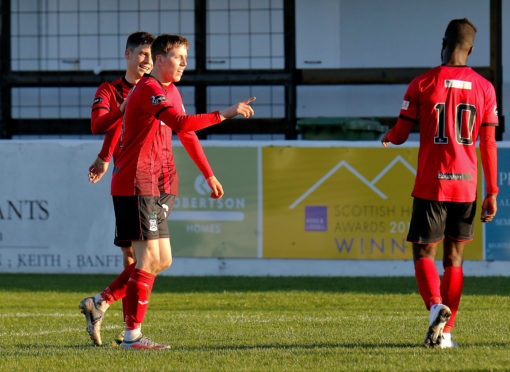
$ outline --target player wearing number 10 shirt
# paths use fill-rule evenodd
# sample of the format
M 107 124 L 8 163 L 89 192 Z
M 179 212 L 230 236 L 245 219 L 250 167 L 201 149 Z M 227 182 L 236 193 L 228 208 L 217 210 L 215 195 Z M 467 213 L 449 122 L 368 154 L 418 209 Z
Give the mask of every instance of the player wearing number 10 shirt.
M 420 133 L 420 142 L 417 173 L 412 194 L 414 198 L 412 216 L 407 240 L 412 243 L 418 289 L 429 312 L 429 326 L 424 343 L 426 348 L 445 348 L 459 346 L 450 338 L 460 300 L 463 283 L 462 261 L 465 243 L 473 239 L 477 191 L 477 165 L 476 141 L 480 138 L 480 152 L 486 184 L 486 196 L 482 205 L 482 222 L 492 221 L 497 209 L 496 198 L 498 192 L 497 179 L 497 152 L 495 138 L 495 128 L 498 124 L 496 97 L 492 84 L 466 65 L 468 57 L 472 53 L 476 27 L 466 18 L 451 20 L 444 35 L 441 55 L 443 64 L 414 79 L 407 89 L 396 126 L 382 140 L 383 145 L 404 143 L 414 125 L 418 125 Z M 443 268 L 445 273 L 440 281 L 434 261 L 440 241 L 444 244 Z
M 431 200 L 459 202 L 472 202 L 476 199 L 477 179 L 477 157 L 475 143 L 480 134 L 484 140 L 480 143 L 482 150 L 489 139 L 495 137 L 490 135 L 494 128 L 484 128 L 496 126 L 498 122 L 495 91 L 491 83 L 467 66 L 447 66 L 443 65 L 435 68 L 413 80 L 407 90 L 400 113 L 399 122 L 395 129 L 386 136 L 393 144 L 401 144 L 407 137 L 414 124 L 418 122 L 420 131 L 420 141 L 418 170 L 413 191 L 413 197 Z M 486 179 L 489 193 L 498 193 L 495 179 L 487 176 L 496 174 L 486 169 Z M 482 159 L 495 155 L 488 151 L 482 151 Z M 485 162 L 493 171 L 496 162 Z M 495 148 L 493 141 L 491 151 Z

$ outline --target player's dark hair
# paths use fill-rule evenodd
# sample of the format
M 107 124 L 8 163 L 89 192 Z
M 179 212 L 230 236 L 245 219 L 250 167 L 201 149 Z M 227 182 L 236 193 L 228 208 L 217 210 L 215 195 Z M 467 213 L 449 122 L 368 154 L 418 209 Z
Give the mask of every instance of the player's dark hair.
M 460 19 L 455 19 L 450 22 L 447 27 L 444 37 L 443 41 L 445 46 L 452 50 L 459 46 L 464 49 L 468 49 L 473 45 L 475 37 L 477 30 L 475 26 L 466 18 Z
M 156 63 L 156 59 L 157 55 L 165 55 L 171 50 L 176 47 L 184 46 L 189 49 L 189 44 L 188 40 L 184 37 L 180 35 L 174 34 L 161 34 L 156 38 L 152 44 L 151 48 L 151 52 L 152 58 L 154 63 Z
M 149 45 L 149 46 L 154 42 L 155 38 L 153 35 L 147 32 L 142 31 L 138 31 L 131 34 L 129 36 L 126 43 L 126 49 L 128 49 L 132 51 L 141 45 Z

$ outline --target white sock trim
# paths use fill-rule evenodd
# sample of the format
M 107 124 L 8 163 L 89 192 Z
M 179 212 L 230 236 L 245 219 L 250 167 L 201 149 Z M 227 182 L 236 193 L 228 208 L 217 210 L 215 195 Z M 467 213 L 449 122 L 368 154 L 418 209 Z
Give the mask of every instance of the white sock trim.
M 141 328 L 142 327 L 130 330 L 128 330 L 126 329 L 124 337 L 125 342 L 126 341 L 132 341 L 138 338 L 141 334 Z
M 104 301 L 104 300 L 101 295 L 100 293 L 99 293 L 95 295 L 94 297 L 94 301 L 96 304 L 100 304 L 99 303 Z
M 102 297 L 101 294 L 97 294 L 94 298 L 94 301 L 96 305 L 101 311 L 105 312 L 110 306 Z

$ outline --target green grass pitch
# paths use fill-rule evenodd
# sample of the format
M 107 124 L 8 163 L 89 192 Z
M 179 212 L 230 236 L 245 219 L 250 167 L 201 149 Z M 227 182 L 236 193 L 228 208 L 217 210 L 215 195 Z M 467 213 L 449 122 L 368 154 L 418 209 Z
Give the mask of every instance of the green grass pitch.
M 447 350 L 426 350 L 421 346 L 427 327 L 427 313 L 417 292 L 414 278 L 220 277 L 158 277 L 142 331 L 156 341 L 172 344 L 172 351 L 127 351 L 117 347 L 93 347 L 85 329 L 85 322 L 77 307 L 83 297 L 96 294 L 115 277 L 103 275 L 18 275 L 0 274 L 0 371 L 292 371 L 448 371 L 469 371 L 510 370 L 510 278 L 466 278 L 461 306 L 453 335 L 460 348 Z M 110 308 L 103 323 L 103 339 L 106 344 L 122 329 L 121 304 L 117 303 Z

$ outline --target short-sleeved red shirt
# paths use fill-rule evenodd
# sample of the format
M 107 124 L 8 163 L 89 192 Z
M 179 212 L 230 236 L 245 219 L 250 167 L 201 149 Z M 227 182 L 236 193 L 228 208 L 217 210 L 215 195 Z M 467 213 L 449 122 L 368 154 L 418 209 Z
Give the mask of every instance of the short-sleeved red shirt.
M 463 202 L 471 202 L 476 200 L 477 177 L 477 165 L 476 142 L 482 125 L 497 125 L 498 121 L 495 90 L 491 83 L 469 67 L 438 66 L 413 80 L 409 86 L 404 98 L 399 121 L 415 122 L 419 124 L 420 134 L 420 144 L 417 174 L 413 192 L 413 196 L 429 200 Z M 403 128 L 397 124 L 387 136 L 392 143 L 399 143 L 399 131 Z

